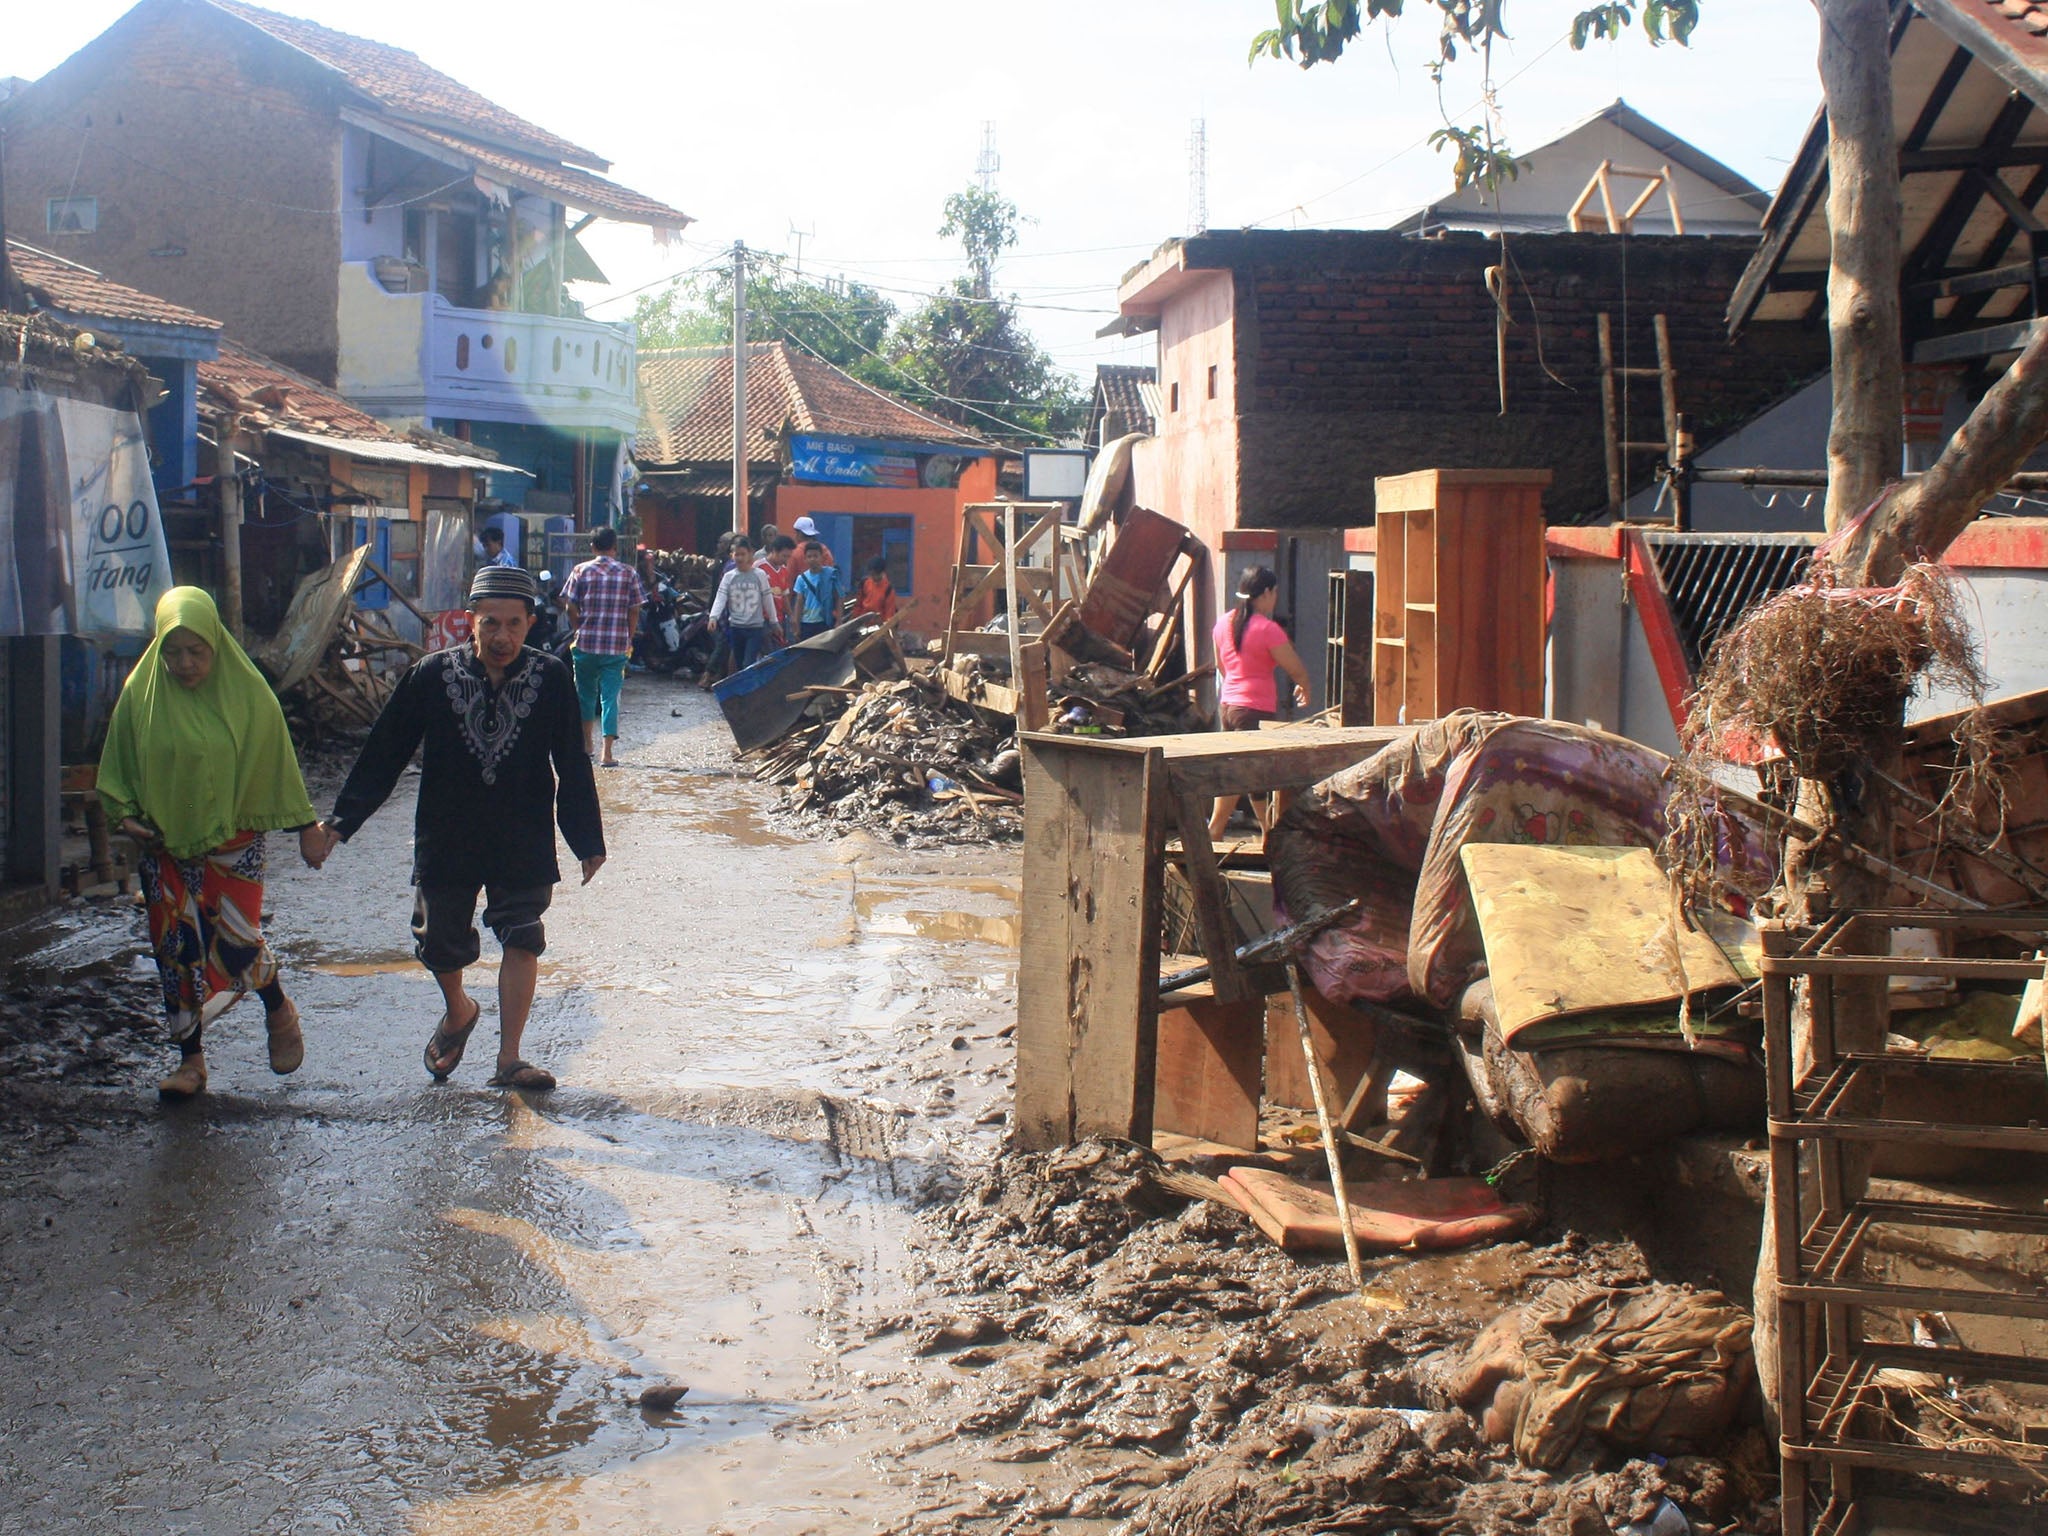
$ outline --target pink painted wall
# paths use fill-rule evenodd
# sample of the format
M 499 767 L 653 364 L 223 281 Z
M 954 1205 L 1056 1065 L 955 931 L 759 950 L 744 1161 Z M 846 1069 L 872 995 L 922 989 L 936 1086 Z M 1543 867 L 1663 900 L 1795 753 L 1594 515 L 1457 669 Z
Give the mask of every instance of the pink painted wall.
M 1186 524 L 1212 553 L 1221 550 L 1223 531 L 1240 526 L 1233 277 L 1227 270 L 1190 274 L 1187 284 L 1162 305 L 1158 335 L 1162 410 L 1155 439 L 1139 444 L 1132 460 L 1135 503 Z M 1207 579 L 1195 582 L 1202 658 L 1207 656 L 1208 630 L 1218 611 L 1222 561 L 1211 558 Z

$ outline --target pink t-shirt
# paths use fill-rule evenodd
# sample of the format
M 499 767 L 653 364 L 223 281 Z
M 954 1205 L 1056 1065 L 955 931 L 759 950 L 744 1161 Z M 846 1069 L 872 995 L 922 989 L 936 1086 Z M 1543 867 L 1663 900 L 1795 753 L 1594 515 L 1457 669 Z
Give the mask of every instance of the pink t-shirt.
M 1242 649 L 1233 643 L 1234 613 L 1226 613 L 1214 627 L 1213 641 L 1221 687 L 1221 702 L 1270 713 L 1277 712 L 1278 705 L 1274 650 L 1290 643 L 1285 631 L 1275 620 L 1254 612 L 1245 626 Z

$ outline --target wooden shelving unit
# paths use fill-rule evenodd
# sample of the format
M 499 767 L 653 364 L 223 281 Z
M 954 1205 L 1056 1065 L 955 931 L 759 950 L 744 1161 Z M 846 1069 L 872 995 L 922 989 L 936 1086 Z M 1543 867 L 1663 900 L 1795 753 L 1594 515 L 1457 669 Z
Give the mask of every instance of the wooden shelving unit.
M 2048 1348 L 2026 1356 L 1872 1339 L 1872 1313 L 1892 1314 L 1896 1332 L 1914 1315 L 1939 1312 L 2048 1322 L 2048 1285 L 2028 1292 L 1980 1284 L 1901 1284 L 1872 1264 L 1876 1233 L 1884 1228 L 2048 1235 L 2048 1216 L 2037 1209 L 1855 1196 L 1844 1173 L 1845 1148 L 1886 1142 L 2048 1153 L 2048 1127 L 2038 1113 L 1985 1123 L 1950 1123 L 1908 1117 L 1890 1109 L 1887 1088 L 1945 1086 L 1942 1102 L 2012 1105 L 2017 1073 L 2031 1086 L 2043 1079 L 2043 1061 L 1937 1060 L 1912 1052 L 1845 1052 L 1837 1050 L 1837 981 L 1849 977 L 1940 976 L 2010 983 L 2041 975 L 2039 959 L 1901 959 L 1887 954 L 1895 927 L 1935 927 L 2017 935 L 2031 948 L 2048 942 L 2048 912 L 1937 913 L 1917 910 L 1859 913 L 1843 924 L 1811 932 L 1767 928 L 1762 965 L 1772 1174 L 1771 1197 L 1780 1303 L 1779 1374 L 1783 1536 L 1868 1536 L 1884 1528 L 1901 1501 L 1866 1497 L 1864 1473 L 2013 1479 L 2048 1475 L 2048 1446 L 2011 1440 L 1994 1449 L 1965 1433 L 1941 1444 L 1907 1430 L 1892 1409 L 1913 1380 L 2048 1386 Z M 1795 1075 L 1791 1022 L 1794 983 L 1806 982 L 1811 1016 L 1811 1066 Z M 1937 1488 L 1924 1510 L 1939 1530 L 1956 1503 L 1953 1490 Z M 1802 1193 L 1801 1149 L 1809 1150 L 1818 1211 Z
M 1372 667 L 1375 721 L 1416 723 L 1468 707 L 1533 716 L 1542 715 L 1545 565 L 1541 497 L 1552 476 L 1546 470 L 1430 470 L 1376 480 L 1376 557 Z

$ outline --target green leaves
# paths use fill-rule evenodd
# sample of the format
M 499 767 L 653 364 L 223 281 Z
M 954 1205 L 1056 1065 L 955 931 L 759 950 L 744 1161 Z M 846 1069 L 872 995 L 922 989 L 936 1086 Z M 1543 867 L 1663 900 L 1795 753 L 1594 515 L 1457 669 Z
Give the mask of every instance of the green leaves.
M 1483 125 L 1470 128 L 1447 126 L 1430 134 L 1428 144 L 1440 153 L 1452 147 L 1457 153 L 1453 169 L 1456 191 L 1474 185 L 1493 192 L 1504 182 L 1516 179 L 1525 164 L 1501 147 L 1490 143 Z
M 1275 0 L 1276 25 L 1254 35 L 1247 60 L 1252 63 L 1263 57 L 1293 61 L 1304 68 L 1335 60 L 1372 20 L 1402 16 L 1405 0 Z M 1686 45 L 1698 22 L 1700 0 L 1603 0 L 1572 18 L 1571 45 L 1580 50 L 1593 40 L 1615 40 L 1634 22 L 1640 6 L 1644 34 L 1654 46 L 1669 42 Z M 1506 0 L 1431 0 L 1440 14 L 1438 62 L 1455 61 L 1460 48 L 1482 47 L 1494 39 L 1509 37 L 1503 22 Z
M 1669 41 L 1686 46 L 1698 21 L 1698 0 L 1644 0 L 1642 20 L 1644 34 L 1654 47 Z M 1582 49 L 1592 40 L 1616 40 L 1634 18 L 1636 0 L 1608 0 L 1576 15 L 1572 27 L 1572 47 Z

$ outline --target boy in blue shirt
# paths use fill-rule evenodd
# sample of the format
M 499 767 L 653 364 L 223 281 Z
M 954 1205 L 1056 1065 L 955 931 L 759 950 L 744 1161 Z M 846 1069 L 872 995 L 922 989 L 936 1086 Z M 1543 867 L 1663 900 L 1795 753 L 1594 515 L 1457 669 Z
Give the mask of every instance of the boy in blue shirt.
M 843 578 L 837 568 L 827 563 L 827 552 L 822 542 L 814 539 L 806 542 L 803 548 L 807 569 L 796 578 L 793 589 L 799 618 L 799 639 L 808 639 L 836 627 L 838 610 L 844 598 Z

